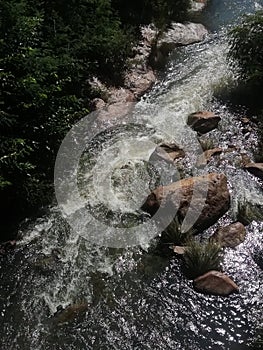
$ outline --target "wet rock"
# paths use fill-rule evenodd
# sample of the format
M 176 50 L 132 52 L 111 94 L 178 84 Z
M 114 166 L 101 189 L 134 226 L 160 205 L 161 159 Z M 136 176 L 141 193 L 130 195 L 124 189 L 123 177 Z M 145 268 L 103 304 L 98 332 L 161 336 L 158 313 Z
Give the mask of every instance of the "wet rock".
M 213 156 L 221 154 L 224 151 L 220 148 L 215 148 L 207 150 L 206 150 L 200 157 L 197 162 L 197 166 L 200 166 L 205 165 L 210 161 Z
M 237 285 L 226 275 L 218 271 L 213 270 L 199 277 L 194 280 L 194 287 L 196 290 L 201 292 L 215 295 L 226 296 L 234 292 L 238 292 L 239 289 Z
M 116 89 L 118 88 L 111 88 L 109 91 L 108 103 L 111 104 L 123 102 L 123 103 L 130 102 L 135 102 L 136 100 L 136 99 L 133 93 L 129 90 L 122 88 Z
M 211 237 L 211 241 L 215 242 L 219 244 L 223 247 L 229 247 L 234 248 L 245 240 L 246 232 L 245 226 L 241 223 L 240 222 L 236 222 L 227 226 L 219 228 L 215 234 Z
M 246 226 L 247 225 L 248 225 L 253 221 L 263 221 L 263 207 L 262 205 L 253 203 L 253 202 L 246 201 L 242 203 L 239 203 L 238 205 L 237 220 Z
M 179 255 L 184 255 L 187 248 L 188 247 L 182 246 L 173 246 L 172 248 L 174 253 L 178 254 Z
M 245 169 L 255 176 L 262 180 L 263 180 L 263 163 L 248 163 L 245 165 Z
M 198 111 L 200 112 L 196 112 L 189 115 L 187 123 L 190 126 L 196 131 L 201 134 L 204 134 L 216 128 L 217 128 L 218 124 L 221 119 L 220 117 L 215 115 L 215 113 L 207 111 Z
M 120 103 L 109 104 L 111 105 L 106 105 L 106 107 L 98 111 L 98 120 L 103 121 L 107 121 L 117 119 L 122 119 L 130 113 L 131 113 L 134 107 L 134 103 L 128 102 L 118 102 Z
M 41 274 L 48 275 L 56 271 L 57 269 L 58 264 L 60 261 L 59 257 L 59 253 L 57 250 L 53 250 L 51 254 L 50 255 L 40 254 L 34 258 L 34 260 L 32 263 L 32 267 Z
M 58 307 L 56 314 L 55 315 L 54 314 L 56 323 L 61 324 L 63 324 L 72 321 L 77 318 L 84 314 L 88 309 L 89 311 L 90 304 L 84 302 L 82 303 L 71 304 L 64 309 L 62 307 Z
M 224 174 L 213 173 L 203 176 L 184 179 L 166 186 L 161 186 L 155 189 L 148 197 L 142 207 L 142 209 L 153 216 L 160 208 L 162 211 L 162 215 L 172 215 L 176 212 L 176 216 L 182 220 L 184 219 L 188 211 L 191 216 L 198 218 L 193 227 L 196 231 L 201 231 L 216 223 L 219 218 L 229 209 L 230 203 L 230 196 L 227 184 L 227 179 Z
M 96 110 L 104 108 L 106 105 L 105 101 L 100 98 L 96 98 L 92 100 L 91 103 L 91 108 L 94 110 Z
M 177 144 L 171 143 L 173 144 L 162 144 L 156 147 L 156 148 L 150 157 L 149 161 L 152 162 L 158 161 L 158 160 L 162 161 L 163 160 L 168 163 L 174 163 L 175 160 L 185 157 L 185 153 L 183 149 L 181 149 Z
M 134 95 L 137 100 L 140 97 L 145 93 L 152 87 L 156 80 L 156 76 L 151 68 L 143 69 L 138 68 L 131 71 L 126 74 L 125 79 L 124 86 L 131 91 Z
M 260 268 L 262 271 L 263 269 L 263 252 L 262 248 L 260 251 L 260 249 L 256 249 L 253 254 L 253 259 Z
M 242 117 L 241 120 L 242 123 L 246 125 L 250 123 L 250 122 L 249 118 L 245 117 Z
M 208 33 L 207 29 L 201 24 L 197 23 L 189 23 L 185 24 L 179 23 L 172 23 L 171 28 L 160 37 L 157 43 L 157 52 L 159 51 L 162 55 L 166 56 L 174 49 L 179 46 L 192 44 L 203 41 Z
M 6 255 L 16 247 L 16 242 L 15 240 L 11 240 L 6 242 L 0 243 L 0 256 Z
M 192 2 L 191 7 L 191 11 L 196 12 L 202 11 L 205 7 L 207 4 L 208 0 L 195 0 L 193 1 Z

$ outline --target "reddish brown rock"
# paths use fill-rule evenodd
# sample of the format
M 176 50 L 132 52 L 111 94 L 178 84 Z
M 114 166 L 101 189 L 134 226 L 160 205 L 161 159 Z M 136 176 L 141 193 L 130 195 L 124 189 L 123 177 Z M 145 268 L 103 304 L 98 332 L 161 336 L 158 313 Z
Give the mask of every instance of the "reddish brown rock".
M 219 228 L 215 234 L 211 237 L 211 240 L 218 243 L 219 244 L 223 247 L 235 247 L 241 243 L 245 240 L 246 232 L 245 226 L 241 223 L 240 222 L 236 222 L 224 227 Z
M 224 151 L 220 148 L 215 148 L 204 151 L 203 153 L 200 157 L 197 162 L 197 166 L 200 166 L 205 165 L 210 161 L 213 156 L 221 154 Z
M 248 163 L 245 165 L 245 169 L 255 176 L 262 180 L 263 180 L 263 163 Z
M 160 207 L 162 209 L 162 213 L 175 213 L 180 219 L 184 219 L 189 210 L 189 212 L 193 217 L 197 217 L 194 227 L 197 231 L 201 231 L 216 223 L 219 218 L 229 209 L 230 201 L 230 196 L 227 185 L 227 179 L 224 174 L 213 173 L 203 176 L 184 179 L 166 186 L 161 186 L 155 189 L 148 197 L 142 207 L 143 210 L 149 213 L 153 216 Z
M 212 270 L 194 280 L 194 287 L 196 290 L 201 292 L 215 295 L 226 296 L 234 292 L 238 292 L 239 289 L 237 285 L 226 275 L 220 272 Z
M 172 163 L 177 159 L 185 157 L 185 153 L 183 149 L 182 149 L 176 144 L 162 144 L 156 147 L 156 148 L 150 157 L 149 161 L 151 162 L 152 161 L 153 162 L 157 160 L 163 160 L 169 163 Z
M 216 128 L 217 128 L 218 124 L 221 119 L 220 117 L 215 115 L 215 113 L 207 111 L 198 111 L 200 112 L 196 112 L 189 115 L 187 123 L 190 126 L 196 131 L 202 134 L 204 134 Z

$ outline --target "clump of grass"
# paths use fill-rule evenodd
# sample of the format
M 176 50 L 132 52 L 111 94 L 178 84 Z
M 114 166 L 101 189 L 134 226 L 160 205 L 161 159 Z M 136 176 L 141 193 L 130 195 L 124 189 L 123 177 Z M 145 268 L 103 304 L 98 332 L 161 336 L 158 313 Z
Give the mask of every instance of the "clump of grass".
M 237 220 L 244 224 L 244 225 L 248 225 L 254 220 L 258 221 L 262 221 L 263 219 L 263 217 L 262 206 L 248 202 L 249 201 L 243 201 L 245 202 L 240 202 L 238 203 L 237 214 Z
M 178 245 L 182 246 L 183 245 L 187 245 L 189 241 L 191 241 L 192 238 L 194 234 L 194 230 L 191 230 L 187 232 L 182 232 L 181 228 L 182 224 L 181 220 L 177 217 L 175 217 L 171 223 L 169 225 L 163 232 L 161 237 L 161 241 L 163 244 Z
M 212 139 L 208 138 L 204 139 L 203 139 L 199 141 L 203 151 L 206 151 L 214 148 L 215 147 L 214 145 L 214 141 Z
M 221 248 L 218 244 L 210 242 L 206 243 L 202 243 L 192 240 L 188 245 L 186 249 L 185 253 L 183 257 L 183 271 L 187 278 L 194 279 L 212 270 L 219 270 L 220 268 L 221 256 L 220 252 Z

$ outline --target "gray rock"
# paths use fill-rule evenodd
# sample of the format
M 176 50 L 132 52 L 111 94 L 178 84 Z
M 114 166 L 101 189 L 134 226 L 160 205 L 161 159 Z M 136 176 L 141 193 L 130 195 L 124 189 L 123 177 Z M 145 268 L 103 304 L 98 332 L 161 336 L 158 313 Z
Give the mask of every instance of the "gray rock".
M 179 23 L 172 23 L 171 28 L 160 37 L 157 43 L 157 48 L 162 54 L 166 56 L 174 49 L 179 46 L 187 45 L 203 41 L 208 33 L 207 29 L 201 24 L 197 23 L 189 23 L 185 24 Z

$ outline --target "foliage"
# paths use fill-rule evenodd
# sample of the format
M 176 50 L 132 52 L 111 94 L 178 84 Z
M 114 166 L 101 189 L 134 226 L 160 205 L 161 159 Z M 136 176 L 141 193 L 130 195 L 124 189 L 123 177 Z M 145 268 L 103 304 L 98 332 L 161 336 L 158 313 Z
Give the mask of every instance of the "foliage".
M 172 21 L 180 21 L 186 18 L 190 7 L 190 0 L 135 0 L 131 2 L 127 5 L 127 0 L 112 0 L 113 6 L 118 12 L 122 21 L 123 22 L 128 24 L 137 26 L 141 24 L 145 24 L 154 23 L 158 27 L 162 29 L 167 24 Z
M 253 15 L 246 15 L 243 20 L 241 24 L 233 29 L 230 33 L 230 47 L 229 58 L 234 60 L 238 62 L 240 69 L 240 73 L 241 79 L 253 85 L 259 86 L 263 86 L 263 11 L 259 11 Z
M 4 217 L 11 211 L 23 212 L 37 205 L 45 204 L 49 200 L 55 159 L 58 148 L 67 131 L 75 122 L 88 113 L 89 102 L 95 96 L 88 82 L 94 76 L 109 84 L 117 85 L 122 82 L 127 57 L 131 54 L 131 48 L 134 38 L 131 34 L 131 24 L 137 26 L 142 23 L 150 21 L 155 16 L 159 16 L 155 9 L 158 4 L 163 4 L 171 11 L 172 0 L 131 2 L 104 0 L 42 0 L 38 1 L 26 0 L 0 0 L 2 13 L 1 24 L 1 66 L 0 75 L 2 86 L 0 122 L 0 195 L 9 199 L 0 203 L 0 210 Z M 138 15 L 136 6 L 145 6 L 147 12 L 143 14 L 144 22 Z M 178 15 L 186 11 L 185 5 L 181 6 L 177 0 Z
M 1 136 L 0 141 L 0 188 L 18 208 L 22 209 L 46 202 L 46 193 L 52 179 L 54 162 L 57 150 L 65 134 L 72 124 L 86 114 L 91 92 L 87 80 L 94 75 L 107 75 L 108 80 L 119 81 L 130 46 L 125 33 L 121 30 L 119 20 L 113 15 L 109 0 L 70 0 L 66 2 L 47 0 L 35 3 L 30 0 L 0 0 L 3 13 L 1 27 L 2 31 L 1 46 L 1 77 L 2 87 L 0 123 Z M 1 205 L 6 208 L 6 202 Z
M 183 256 L 184 262 L 183 269 L 185 274 L 188 278 L 193 279 L 206 273 L 212 270 L 218 270 L 220 267 L 221 256 L 220 255 L 221 247 L 216 244 L 211 242 L 205 243 L 201 243 L 194 240 L 189 243 Z
M 173 220 L 165 230 L 162 234 L 161 239 L 162 243 L 168 244 L 181 245 L 179 246 L 184 245 L 188 243 L 191 239 L 194 233 L 195 232 L 190 231 L 186 232 L 182 232 L 181 227 L 181 223 L 177 216 Z

